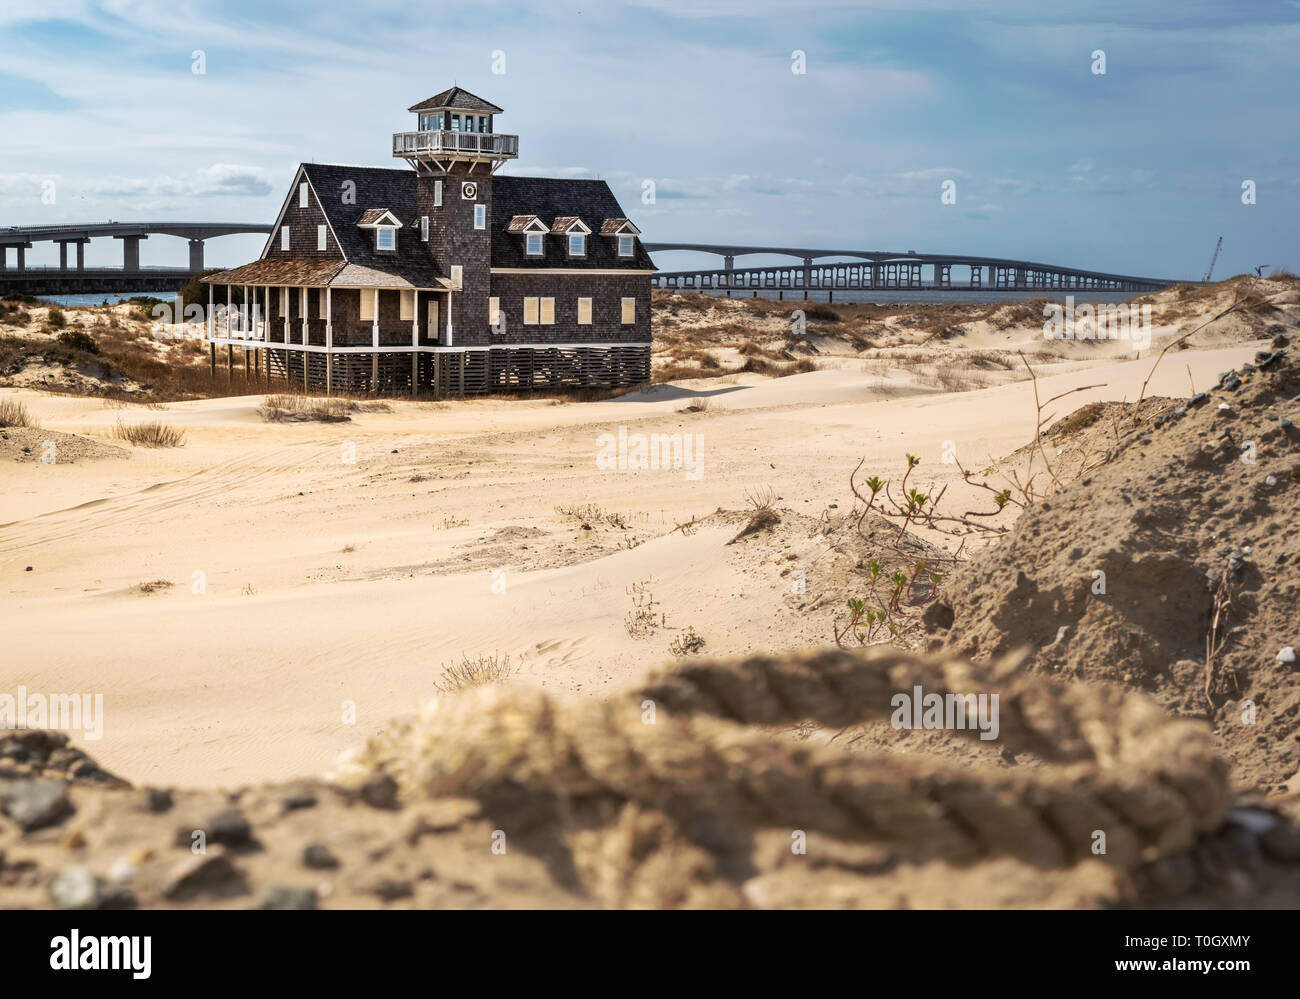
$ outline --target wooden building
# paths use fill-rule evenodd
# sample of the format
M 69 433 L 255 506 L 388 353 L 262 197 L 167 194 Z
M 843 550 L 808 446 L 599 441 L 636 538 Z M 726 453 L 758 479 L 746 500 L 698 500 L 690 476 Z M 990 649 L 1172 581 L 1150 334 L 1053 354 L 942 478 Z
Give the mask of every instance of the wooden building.
M 650 277 L 655 267 L 606 182 L 497 175 L 498 168 L 518 155 L 518 137 L 494 131 L 499 108 L 457 87 L 411 107 L 419 129 L 393 135 L 393 155 L 408 164 L 399 169 L 301 164 L 260 259 L 204 279 L 211 291 L 207 334 L 215 373 L 218 348 L 247 350 L 266 377 L 286 378 L 312 392 L 471 394 L 515 388 L 628 385 L 648 381 L 650 370 Z

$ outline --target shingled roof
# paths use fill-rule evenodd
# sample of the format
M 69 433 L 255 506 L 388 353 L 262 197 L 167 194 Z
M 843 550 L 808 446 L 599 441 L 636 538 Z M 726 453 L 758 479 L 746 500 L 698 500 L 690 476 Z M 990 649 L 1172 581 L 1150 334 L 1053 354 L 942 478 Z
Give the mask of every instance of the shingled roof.
M 618 257 L 617 240 L 609 236 L 588 238 L 586 257 L 576 260 L 568 256 L 566 240 L 550 237 L 543 240 L 544 251 L 541 257 L 528 257 L 525 253 L 524 240 L 517 230 L 511 231 L 511 222 L 519 217 L 538 216 L 543 220 L 580 219 L 592 232 L 599 232 L 605 220 L 624 218 L 623 210 L 605 181 L 584 179 L 557 179 L 499 175 L 492 180 L 493 199 L 492 222 L 493 233 L 491 263 L 497 268 L 564 268 L 585 267 L 605 269 L 650 270 L 657 269 L 638 239 L 632 257 Z
M 386 273 L 417 287 L 430 287 L 439 283 L 434 278 L 447 276 L 436 267 L 427 245 L 418 239 L 418 234 L 408 228 L 398 237 L 396 252 L 377 252 L 372 230 L 359 227 L 363 219 L 368 219 L 378 210 L 362 207 L 368 205 L 382 205 L 399 220 L 410 220 L 417 217 L 416 174 L 408 169 L 374 168 L 304 163 L 303 168 L 327 217 L 332 231 L 349 264 Z M 339 195 L 348 181 L 355 184 L 356 204 L 345 204 Z
M 458 87 L 455 86 L 409 108 L 411 112 L 429 111 L 442 109 L 465 110 L 488 114 L 503 113 L 502 109 Z

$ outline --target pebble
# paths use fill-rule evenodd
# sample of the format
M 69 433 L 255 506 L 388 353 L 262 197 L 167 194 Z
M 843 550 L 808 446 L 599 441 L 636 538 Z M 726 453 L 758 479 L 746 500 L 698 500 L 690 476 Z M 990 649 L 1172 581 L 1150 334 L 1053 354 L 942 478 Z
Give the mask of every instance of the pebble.
M 205 826 L 208 840 L 213 843 L 219 843 L 234 847 L 246 845 L 252 840 L 252 832 L 250 824 L 240 811 L 235 808 L 218 813 L 210 818 Z
M 1230 411 L 1231 407 L 1228 403 L 1220 403 L 1217 408 L 1221 411 Z
M 1293 647 L 1288 646 L 1280 650 L 1276 658 L 1279 662 L 1286 664 L 1293 664 L 1296 660 L 1296 654 Z
M 110 865 L 107 871 L 107 875 L 110 880 L 119 883 L 128 883 L 134 879 L 136 870 L 130 859 L 124 856 L 118 856 Z
M 317 908 L 318 895 L 314 889 L 282 886 L 273 886 L 266 891 L 261 904 L 261 909 L 276 910 L 313 910 Z
M 382 774 L 369 779 L 360 787 L 360 797 L 364 802 L 377 809 L 398 809 L 398 787 L 396 782 L 390 775 Z
M 71 868 L 60 873 L 50 885 L 50 896 L 60 909 L 91 909 L 98 908 L 102 892 L 102 883 L 89 868 L 84 866 Z
M 189 857 L 172 868 L 164 882 L 163 893 L 168 899 L 182 899 L 207 891 L 217 891 L 223 894 L 230 894 L 232 889 L 241 893 L 245 889 L 241 874 L 223 854 L 206 856 L 200 855 Z
M 169 790 L 152 788 L 147 791 L 145 804 L 148 811 L 155 814 L 169 811 L 173 804 L 172 794 Z
M 1272 475 L 1267 475 L 1265 481 L 1265 485 L 1271 488 L 1275 486 L 1277 482 L 1276 477 Z
M 302 863 L 307 867 L 314 869 L 330 869 L 339 867 L 339 862 L 328 848 L 320 844 L 310 844 L 303 851 Z
M 74 811 L 62 782 L 39 780 L 21 780 L 0 787 L 0 807 L 25 833 L 60 823 Z

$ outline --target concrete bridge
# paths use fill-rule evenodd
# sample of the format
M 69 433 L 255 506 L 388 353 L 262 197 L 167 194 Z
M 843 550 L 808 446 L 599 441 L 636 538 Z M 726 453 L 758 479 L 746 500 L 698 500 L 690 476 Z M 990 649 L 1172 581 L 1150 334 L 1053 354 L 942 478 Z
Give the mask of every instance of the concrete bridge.
M 643 242 L 645 249 L 654 255 L 678 250 L 722 256 L 723 267 L 680 271 L 661 270 L 652 277 L 652 286 L 677 290 L 774 291 L 783 296 L 784 291 L 828 291 L 832 297 L 835 290 L 931 290 L 940 291 L 1059 290 L 1152 291 L 1185 281 L 1178 279 L 1131 276 L 1015 259 L 892 251 L 843 250 L 692 243 Z M 760 254 L 795 257 L 800 264 L 735 268 L 735 257 Z M 964 282 L 961 270 L 969 272 Z M 921 268 L 929 268 L 928 279 Z M 840 258 L 828 263 L 826 258 Z
M 232 234 L 270 233 L 272 225 L 198 222 L 110 222 L 103 223 L 0 227 L 0 292 L 17 291 L 32 294 L 161 290 L 177 289 L 184 286 L 192 275 L 204 269 L 204 245 L 206 240 Z M 152 235 L 166 235 L 188 240 L 189 264 L 187 268 L 141 268 L 139 244 Z M 123 268 L 85 268 L 84 246 L 96 237 L 122 240 Z M 24 255 L 37 242 L 59 243 L 60 264 L 56 267 L 29 268 Z M 68 246 L 75 246 L 75 263 L 69 264 Z M 11 268 L 9 251 L 11 247 L 16 251 L 14 264 Z

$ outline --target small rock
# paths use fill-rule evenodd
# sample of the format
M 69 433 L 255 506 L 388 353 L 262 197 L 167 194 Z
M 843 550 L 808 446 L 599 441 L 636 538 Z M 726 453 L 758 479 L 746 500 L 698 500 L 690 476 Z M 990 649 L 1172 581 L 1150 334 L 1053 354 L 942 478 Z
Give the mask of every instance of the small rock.
M 108 878 L 112 881 L 120 883 L 129 883 L 135 878 L 136 868 L 126 856 L 118 856 L 110 865 L 107 871 Z
M 62 782 L 41 780 L 21 780 L 0 787 L 0 807 L 25 833 L 60 823 L 74 811 Z
M 1286 664 L 1293 664 L 1296 660 L 1296 654 L 1293 647 L 1288 646 L 1280 650 L 1276 657 L 1277 661 Z
M 313 910 L 317 908 L 318 897 L 315 889 L 280 886 L 272 886 L 264 895 L 260 908 L 271 910 Z
M 284 799 L 283 805 L 286 811 L 296 810 L 313 807 L 317 804 L 317 797 L 313 794 L 304 792 L 292 794 L 288 796 Z
M 372 807 L 379 809 L 395 809 L 399 808 L 398 799 L 398 787 L 396 782 L 390 775 L 382 774 L 370 778 L 360 788 L 360 798 Z
M 1267 475 L 1265 481 L 1266 486 L 1271 488 L 1277 485 L 1277 481 L 1276 477 L 1272 475 Z
M 60 909 L 98 909 L 102 891 L 102 883 L 87 866 L 69 868 L 56 876 L 50 886 L 50 896 Z
M 1196 407 L 1208 401 L 1208 393 L 1200 392 L 1192 396 L 1188 403 L 1188 407 L 1191 408 Z
M 252 840 L 252 832 L 250 824 L 238 809 L 231 809 L 219 813 L 211 817 L 206 824 L 206 831 L 209 842 L 235 847 L 246 845 Z
M 414 891 L 410 881 L 383 879 L 376 883 L 373 889 L 375 894 L 383 901 L 391 901 L 412 896 Z
M 1300 830 L 1295 825 L 1280 823 L 1259 837 L 1259 844 L 1262 852 L 1271 859 L 1280 863 L 1289 864 L 1300 863 Z
M 208 856 L 200 855 L 190 857 L 173 867 L 164 882 L 163 893 L 168 899 L 177 900 L 187 899 L 202 893 L 214 893 L 222 895 L 242 894 L 248 890 L 243 877 L 226 856 L 220 854 Z
M 155 814 L 167 812 L 173 807 L 173 796 L 169 790 L 150 788 L 146 793 L 145 805 L 148 811 Z
M 328 848 L 320 844 L 310 844 L 303 851 L 302 863 L 307 867 L 314 869 L 330 869 L 339 867 L 339 861 Z

